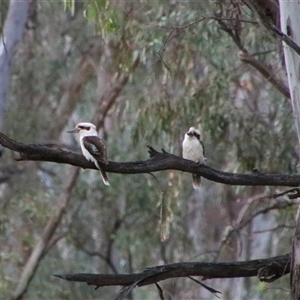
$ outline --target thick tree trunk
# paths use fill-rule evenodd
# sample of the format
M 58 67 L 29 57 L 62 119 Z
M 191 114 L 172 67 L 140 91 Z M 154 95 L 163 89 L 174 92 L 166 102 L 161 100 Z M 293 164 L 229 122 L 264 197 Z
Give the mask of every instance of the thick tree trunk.
M 296 125 L 298 140 L 298 147 L 300 144 L 300 74 L 300 56 L 291 48 L 284 44 L 284 52 L 286 64 L 293 111 Z M 291 0 L 289 1 L 279 1 L 280 6 L 281 28 L 282 32 L 291 38 L 296 44 L 300 45 L 300 0 Z M 290 280 L 293 299 L 300 299 L 300 208 L 299 206 L 297 216 L 297 224 L 293 244 L 291 270 L 291 280 Z M 300 156 L 300 150 L 299 152 L 299 158 Z

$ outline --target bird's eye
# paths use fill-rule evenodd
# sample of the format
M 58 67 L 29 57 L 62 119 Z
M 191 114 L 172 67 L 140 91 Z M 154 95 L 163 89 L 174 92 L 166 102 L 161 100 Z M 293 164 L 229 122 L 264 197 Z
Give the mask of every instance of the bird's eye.
M 82 130 L 86 130 L 89 131 L 90 129 L 90 127 L 88 126 L 78 126 L 78 128 Z

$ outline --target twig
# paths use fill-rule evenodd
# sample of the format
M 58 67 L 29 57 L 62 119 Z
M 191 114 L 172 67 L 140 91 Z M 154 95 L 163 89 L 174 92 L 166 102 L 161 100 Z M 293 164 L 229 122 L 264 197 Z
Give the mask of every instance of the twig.
M 248 23 L 256 25 L 259 22 L 255 21 L 243 19 L 233 18 L 223 18 L 215 16 L 210 16 L 208 17 L 202 17 L 184 25 L 180 26 L 171 26 L 159 25 L 151 23 L 150 25 L 152 25 L 159 28 L 170 29 L 179 29 L 177 30 L 185 29 L 203 21 L 208 20 L 212 20 L 231 21 L 237 21 L 237 20 L 244 23 Z
M 300 189 L 298 188 L 294 188 L 287 190 L 280 193 L 274 194 L 273 193 L 272 198 L 275 198 L 273 199 L 289 194 L 291 195 L 288 195 L 289 200 L 290 199 L 294 199 L 300 197 Z
M 253 231 L 253 234 L 259 234 L 269 232 L 273 231 L 271 232 L 273 232 L 279 229 L 284 228 L 291 229 L 295 229 L 295 224 L 294 226 L 292 225 L 280 224 L 282 225 L 275 226 L 277 227 L 269 228 L 270 229 L 259 230 Z
M 170 33 L 169 33 L 162 46 L 157 53 L 159 56 L 163 64 L 169 72 L 171 75 L 172 73 L 170 69 L 165 62 L 161 54 L 161 53 L 165 48 L 168 41 L 173 33 L 173 32 L 177 29 L 173 28 Z
M 195 279 L 190 276 L 187 277 L 189 278 L 193 281 L 200 285 L 206 289 L 218 298 L 220 298 L 218 294 L 217 296 L 218 292 L 220 294 L 222 294 L 221 292 L 214 289 L 206 285 Z
M 157 283 L 155 283 L 156 288 L 157 287 L 159 295 L 161 300 L 165 300 L 163 293 L 163 291 L 159 284 Z

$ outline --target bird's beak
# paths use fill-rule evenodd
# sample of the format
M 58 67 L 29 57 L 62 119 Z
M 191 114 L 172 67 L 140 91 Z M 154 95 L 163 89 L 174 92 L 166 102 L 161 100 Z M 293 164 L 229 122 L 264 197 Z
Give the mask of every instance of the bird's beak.
M 78 133 L 80 130 L 77 128 L 73 129 L 65 132 L 68 133 Z

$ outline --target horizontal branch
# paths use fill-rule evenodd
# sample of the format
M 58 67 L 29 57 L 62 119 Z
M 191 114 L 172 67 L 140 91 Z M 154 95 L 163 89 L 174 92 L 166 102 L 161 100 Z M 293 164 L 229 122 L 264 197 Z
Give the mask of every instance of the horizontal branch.
M 246 174 L 230 173 L 217 170 L 205 165 L 199 165 L 193 162 L 172 154 L 165 152 L 158 152 L 149 146 L 150 159 L 141 161 L 121 162 L 115 162 L 109 161 L 109 165 L 106 167 L 106 171 L 114 173 L 127 174 L 147 173 L 172 169 L 192 173 L 197 173 L 207 179 L 212 181 L 230 185 L 259 186 L 289 186 L 294 187 L 300 185 L 300 175 L 274 174 L 264 174 L 256 172 L 251 174 Z M 44 145 L 32 144 L 26 144 L 20 143 L 9 138 L 0 132 L 0 145 L 14 151 L 19 152 L 20 156 L 17 160 L 43 161 L 68 164 L 80 167 L 86 169 L 97 169 L 93 163 L 88 161 L 81 155 L 72 152 L 51 148 Z
M 258 276 L 261 281 L 271 282 L 281 277 L 290 272 L 290 254 L 270 258 L 239 262 L 230 262 L 208 263 L 195 262 L 181 263 L 177 263 L 154 267 L 146 269 L 144 272 L 131 274 L 85 274 L 81 273 L 75 274 L 54 274 L 54 276 L 65 280 L 79 282 L 84 282 L 89 285 L 102 286 L 128 286 L 136 283 L 137 286 L 143 286 L 159 282 L 160 281 L 172 278 L 195 276 L 202 276 L 204 281 L 205 279 L 222 278 L 253 277 Z

